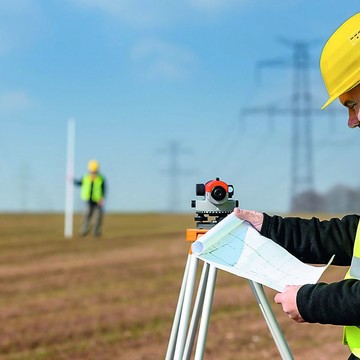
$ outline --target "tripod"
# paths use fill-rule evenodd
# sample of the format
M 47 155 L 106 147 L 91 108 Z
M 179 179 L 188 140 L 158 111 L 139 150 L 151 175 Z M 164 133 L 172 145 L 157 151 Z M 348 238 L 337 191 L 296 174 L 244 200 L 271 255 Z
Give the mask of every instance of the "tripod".
M 204 262 L 192 313 L 191 320 L 189 326 L 189 321 L 199 261 L 197 257 L 192 254 L 190 249 L 187 259 L 181 287 L 174 318 L 166 355 L 165 360 L 189 360 L 191 356 L 195 342 L 196 334 L 198 329 L 197 341 L 195 351 L 195 360 L 203 360 L 212 303 L 214 294 L 217 274 L 217 267 Z M 293 360 L 293 357 L 278 323 L 268 302 L 262 285 L 253 281 L 249 280 L 250 286 L 267 324 L 281 356 L 283 360 Z M 191 242 L 195 241 L 207 231 L 206 229 L 187 229 L 186 234 L 186 241 Z

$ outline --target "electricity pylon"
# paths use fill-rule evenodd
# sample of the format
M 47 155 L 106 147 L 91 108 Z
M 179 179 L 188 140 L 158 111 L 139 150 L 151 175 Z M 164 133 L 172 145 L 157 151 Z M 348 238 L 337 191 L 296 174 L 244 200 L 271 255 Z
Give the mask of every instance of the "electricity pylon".
M 169 156 L 169 165 L 165 172 L 169 177 L 170 180 L 169 185 L 169 197 L 168 212 L 175 212 L 179 210 L 180 198 L 180 176 L 189 173 L 181 168 L 179 158 L 181 154 L 185 154 L 186 150 L 181 148 L 179 142 L 174 141 L 170 142 L 168 147 L 165 151 Z M 161 153 L 164 153 L 164 150 L 161 150 Z
M 290 106 L 284 108 L 275 106 L 246 108 L 242 111 L 243 115 L 258 113 L 266 113 L 270 116 L 281 115 L 291 115 L 292 119 L 291 152 L 290 209 L 294 211 L 296 197 L 301 193 L 313 191 L 314 186 L 313 150 L 312 127 L 311 115 L 314 111 L 312 107 L 312 100 L 309 71 L 311 66 L 309 51 L 309 43 L 302 41 L 292 41 L 280 38 L 280 40 L 284 45 L 292 47 L 293 55 L 291 59 L 275 59 L 262 61 L 258 63 L 258 67 L 289 67 L 293 68 L 293 85 L 291 98 L 289 102 Z M 307 211 L 316 211 L 315 199 L 312 204 L 307 204 Z

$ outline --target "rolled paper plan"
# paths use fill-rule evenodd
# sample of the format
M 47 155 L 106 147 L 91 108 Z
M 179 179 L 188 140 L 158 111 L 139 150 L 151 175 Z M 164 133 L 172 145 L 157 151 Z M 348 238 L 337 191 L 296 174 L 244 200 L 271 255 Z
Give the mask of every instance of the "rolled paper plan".
M 196 255 L 199 255 L 208 250 L 212 246 L 220 239 L 224 237 L 242 223 L 245 221 L 241 220 L 233 214 L 229 214 L 225 219 L 221 221 L 214 227 L 209 230 L 197 240 L 193 243 L 191 248 L 193 253 Z
M 204 261 L 218 268 L 223 270 L 259 283 L 279 291 L 283 291 L 287 285 L 301 285 L 309 283 L 316 283 L 332 261 L 334 256 L 330 260 L 326 266 L 313 266 L 304 263 L 292 255 L 285 249 L 270 239 L 263 236 L 247 222 L 239 219 L 232 213 L 217 224 L 192 244 L 192 251 L 195 256 Z

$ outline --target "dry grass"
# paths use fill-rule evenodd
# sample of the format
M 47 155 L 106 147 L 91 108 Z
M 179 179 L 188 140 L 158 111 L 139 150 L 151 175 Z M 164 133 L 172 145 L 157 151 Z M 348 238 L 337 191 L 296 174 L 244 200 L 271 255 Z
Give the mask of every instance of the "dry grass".
M 184 242 L 185 229 L 194 225 L 192 215 L 130 214 L 107 214 L 104 227 L 104 235 L 101 239 L 75 237 L 71 240 L 63 238 L 63 217 L 59 215 L 0 215 L 0 322 L 0 359 L 52 359 L 140 360 L 164 359 L 186 259 L 188 244 Z M 214 360 L 251 359 L 281 359 L 246 280 L 219 271 L 206 347 L 205 359 Z M 341 343 L 341 327 L 336 327 L 293 323 L 272 301 L 275 292 L 266 288 L 267 295 L 296 359 L 346 359 L 347 350 Z M 343 277 L 344 269 L 333 267 L 327 271 L 324 280 L 332 281 Z M 74 224 L 78 228 L 80 220 L 78 216 Z

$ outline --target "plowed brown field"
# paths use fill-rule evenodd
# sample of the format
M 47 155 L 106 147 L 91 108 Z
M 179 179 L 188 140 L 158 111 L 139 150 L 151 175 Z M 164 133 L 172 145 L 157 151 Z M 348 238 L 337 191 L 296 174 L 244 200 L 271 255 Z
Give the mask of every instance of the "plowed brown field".
M 63 238 L 63 215 L 24 214 L 20 215 L 0 215 L 0 359 L 17 359 L 142 360 L 164 359 L 186 260 L 188 245 L 184 240 L 185 229 L 194 226 L 193 215 L 157 214 L 106 214 L 103 237 L 95 239 L 91 237 L 67 239 Z M 262 359 L 281 359 L 248 284 L 245 280 L 220 271 L 218 276 L 205 352 L 205 360 Z M 273 301 L 274 291 L 265 289 L 271 304 L 296 360 L 347 359 L 348 349 L 341 344 L 342 327 L 311 324 L 297 324 L 289 319 Z M 329 267 L 322 280 L 329 281 L 342 278 L 345 268 Z M 75 228 L 79 228 L 80 216 L 75 217 Z

